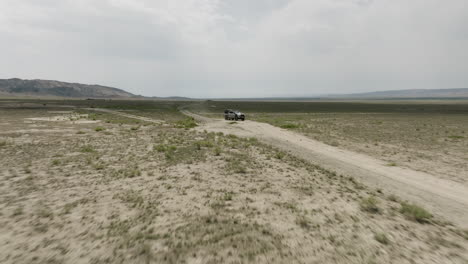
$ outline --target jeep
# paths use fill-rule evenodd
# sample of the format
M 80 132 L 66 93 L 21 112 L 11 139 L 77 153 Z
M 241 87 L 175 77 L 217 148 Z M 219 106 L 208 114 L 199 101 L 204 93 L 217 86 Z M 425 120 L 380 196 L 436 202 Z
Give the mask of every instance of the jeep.
M 238 110 L 234 110 L 228 109 L 224 111 L 224 116 L 225 120 L 236 120 L 236 121 L 240 119 L 240 120 L 244 121 L 245 119 L 245 115 L 239 111 Z

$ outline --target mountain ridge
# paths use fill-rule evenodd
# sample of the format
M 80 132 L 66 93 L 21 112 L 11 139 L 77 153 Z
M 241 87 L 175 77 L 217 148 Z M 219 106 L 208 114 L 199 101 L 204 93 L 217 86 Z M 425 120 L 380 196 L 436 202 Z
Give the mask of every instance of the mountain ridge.
M 468 88 L 448 88 L 446 89 L 415 89 L 393 90 L 377 91 L 360 93 L 342 94 L 328 95 L 325 97 L 336 98 L 364 98 L 362 99 L 371 98 L 454 98 L 461 97 L 465 98 L 468 97 Z
M 296 100 L 300 101 L 305 100 L 347 99 L 438 99 L 453 99 L 459 98 L 464 99 L 468 98 L 468 88 L 430 89 L 416 89 L 394 90 L 379 91 L 344 94 L 329 94 L 312 96 L 270 97 L 234 98 L 192 98 L 180 96 L 159 97 L 155 96 L 150 97 L 133 94 L 122 89 L 95 84 L 86 84 L 65 82 L 54 80 L 30 79 L 11 78 L 9 79 L 0 79 L 0 96 L 15 96 L 51 97 L 74 98 L 117 98 L 125 99 L 129 98 L 150 99 L 181 100 L 191 100 L 196 99 L 201 100 L 205 99 L 212 100 Z
M 86 84 L 65 82 L 53 80 L 31 79 L 33 80 L 14 78 L 9 79 L 0 79 L 0 93 L 3 94 L 15 96 L 48 96 L 59 97 L 82 98 L 133 98 L 138 96 L 118 88 L 93 84 Z

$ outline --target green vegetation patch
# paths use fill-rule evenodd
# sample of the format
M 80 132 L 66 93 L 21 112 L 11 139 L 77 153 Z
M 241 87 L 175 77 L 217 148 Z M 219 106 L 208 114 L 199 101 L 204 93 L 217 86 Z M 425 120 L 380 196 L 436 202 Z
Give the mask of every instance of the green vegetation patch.
M 195 118 L 189 117 L 182 120 L 176 122 L 176 126 L 180 128 L 183 128 L 188 129 L 193 128 L 197 126 L 197 124 L 194 119 Z
M 124 203 L 128 204 L 131 208 L 135 208 L 140 207 L 144 204 L 145 200 L 141 195 L 139 191 L 131 190 L 129 190 L 122 193 L 117 194 L 115 198 L 117 198 L 121 199 Z
M 428 223 L 431 219 L 433 217 L 432 214 L 423 208 L 417 205 L 408 203 L 406 202 L 402 202 L 404 203 L 401 203 L 400 213 L 401 213 L 411 220 L 416 221 L 420 223 Z
M 371 213 L 378 213 L 380 212 L 380 208 L 378 206 L 378 201 L 375 197 L 371 196 L 360 201 L 360 208 L 364 211 Z
M 378 233 L 374 234 L 374 236 L 375 240 L 382 244 L 386 245 L 390 244 L 390 241 L 387 236 L 383 233 Z
M 96 151 L 93 146 L 89 145 L 84 145 L 86 146 L 82 146 L 80 149 L 80 152 L 87 153 L 92 153 L 96 152 Z
M 196 144 L 183 146 L 177 148 L 173 150 L 169 150 L 164 152 L 166 161 L 169 165 L 173 165 L 177 164 L 182 163 L 190 164 L 197 161 L 201 161 L 205 160 L 206 156 L 206 151 L 201 149 L 200 145 Z
M 301 127 L 297 124 L 291 123 L 288 123 L 280 125 L 281 128 L 288 129 L 295 129 Z
M 177 228 L 170 236 L 165 236 L 164 243 L 168 249 L 157 253 L 153 256 L 155 260 L 160 261 L 164 260 L 170 263 L 181 263 L 185 262 L 187 258 L 196 257 L 203 259 L 203 263 L 214 263 L 219 262 L 221 258 L 225 260 L 229 259 L 231 263 L 243 263 L 247 261 L 255 264 L 257 257 L 263 256 L 268 252 L 279 258 L 288 247 L 281 243 L 281 237 L 273 234 L 272 230 L 267 226 L 261 225 L 256 223 L 244 222 L 234 218 L 210 215 L 192 221 L 188 224 Z
M 128 178 L 133 178 L 141 176 L 141 172 L 137 165 L 132 165 L 134 166 L 130 166 L 114 171 L 111 173 L 112 177 L 117 178 L 115 179 Z
M 154 150 L 160 152 L 172 152 L 176 151 L 177 147 L 173 145 L 170 145 L 160 144 L 155 146 L 154 145 Z

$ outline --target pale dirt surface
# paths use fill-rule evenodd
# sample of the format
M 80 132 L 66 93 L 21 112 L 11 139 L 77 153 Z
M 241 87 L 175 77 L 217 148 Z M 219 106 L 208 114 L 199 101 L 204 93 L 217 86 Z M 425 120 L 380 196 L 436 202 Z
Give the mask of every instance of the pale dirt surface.
M 400 202 L 389 196 L 389 192 L 366 187 L 347 175 L 340 175 L 280 151 L 256 140 L 202 131 L 211 128 L 207 124 L 191 130 L 158 123 L 136 127 L 128 123 L 114 124 L 102 120 L 97 124 L 26 119 L 38 117 L 44 118 L 58 116 L 45 110 L 0 110 L 0 157 L 0 263 L 399 263 L 468 263 L 468 232 L 446 222 L 438 216 L 425 223 L 417 222 L 400 213 Z M 224 124 L 218 128 L 227 134 L 252 135 L 248 130 L 229 128 L 243 124 Z M 362 200 L 369 197 L 376 199 L 376 210 L 370 211 L 362 208 Z
M 388 166 L 388 163 L 369 156 L 331 146 L 290 131 L 267 124 L 253 121 L 247 121 L 235 123 L 223 120 L 207 118 L 184 110 L 184 113 L 193 117 L 203 122 L 203 126 L 198 129 L 227 133 L 249 137 L 256 137 L 265 142 L 290 152 L 297 156 L 336 172 L 358 177 L 368 184 L 394 193 L 401 197 L 426 206 L 436 213 L 441 215 L 463 227 L 468 227 L 468 187 L 449 180 L 443 179 L 443 177 L 396 166 Z
M 88 115 L 84 114 L 72 113 L 74 112 L 68 111 L 48 111 L 48 113 L 58 114 L 62 114 L 60 115 L 44 117 L 39 117 L 25 118 L 27 124 L 29 120 L 30 121 L 40 121 L 59 122 L 65 122 L 74 124 L 75 123 L 89 124 L 98 123 L 101 121 L 97 120 L 88 120 Z
M 140 116 L 126 113 L 122 111 L 118 111 L 109 109 L 97 108 L 85 108 L 85 110 L 103 112 L 113 114 L 120 116 L 126 117 L 127 118 L 136 119 L 142 121 L 151 123 L 160 124 L 164 123 L 164 121 L 162 120 L 157 120 L 157 119 Z

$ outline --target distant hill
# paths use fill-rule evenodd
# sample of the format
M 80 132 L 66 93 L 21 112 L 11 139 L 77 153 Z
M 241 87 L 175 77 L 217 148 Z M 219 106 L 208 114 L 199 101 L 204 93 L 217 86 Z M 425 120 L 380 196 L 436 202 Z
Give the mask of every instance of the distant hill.
M 145 97 L 149 99 L 167 100 L 172 100 L 176 101 L 181 100 L 179 101 L 193 100 L 197 100 L 195 99 L 190 98 L 188 97 L 174 96 L 162 97 L 158 97 L 155 96 L 151 97 Z
M 365 99 L 369 98 L 468 98 L 468 88 L 455 88 L 453 89 L 419 89 L 399 90 L 395 90 L 381 91 L 362 93 L 348 94 L 330 95 L 326 97 L 339 98 L 361 98 Z
M 91 85 L 75 83 L 70 83 L 51 80 L 26 80 L 15 78 L 11 79 L 0 79 L 0 94 L 6 95 L 19 96 L 63 97 L 82 98 L 124 98 L 139 97 L 135 95 L 120 89 L 98 85 Z

